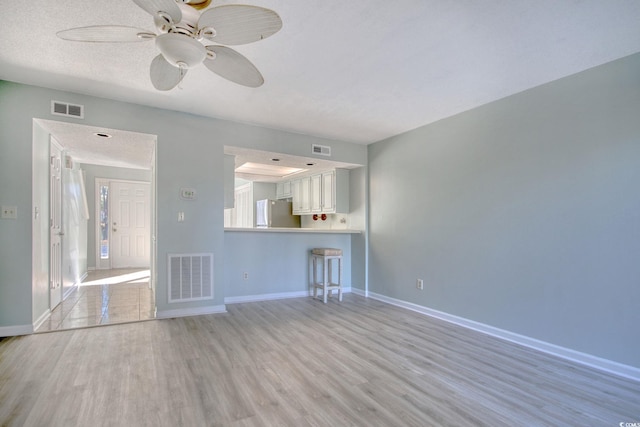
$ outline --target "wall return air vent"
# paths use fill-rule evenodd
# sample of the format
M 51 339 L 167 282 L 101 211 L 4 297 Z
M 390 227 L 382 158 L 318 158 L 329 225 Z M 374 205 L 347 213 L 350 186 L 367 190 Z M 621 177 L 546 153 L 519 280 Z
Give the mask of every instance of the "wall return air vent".
M 71 117 L 83 119 L 84 117 L 84 106 L 82 105 L 73 104 L 52 100 L 51 103 L 51 114 L 61 116 Z
M 331 147 L 316 144 L 312 144 L 312 152 L 313 154 L 317 154 L 325 156 L 331 156 Z
M 169 278 L 168 297 L 169 303 L 204 300 L 213 299 L 213 253 L 198 253 L 196 254 L 168 254 L 168 274 Z

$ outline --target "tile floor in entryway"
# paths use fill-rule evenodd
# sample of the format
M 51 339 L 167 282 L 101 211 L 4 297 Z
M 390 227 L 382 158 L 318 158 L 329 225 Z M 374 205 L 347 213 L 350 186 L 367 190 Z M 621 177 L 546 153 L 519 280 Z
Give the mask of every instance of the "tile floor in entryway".
M 149 287 L 149 269 L 139 269 L 130 269 L 97 270 L 89 272 L 87 277 L 70 295 L 53 310 L 50 316 L 35 332 L 42 332 L 69 329 L 153 319 L 155 308 L 154 294 Z

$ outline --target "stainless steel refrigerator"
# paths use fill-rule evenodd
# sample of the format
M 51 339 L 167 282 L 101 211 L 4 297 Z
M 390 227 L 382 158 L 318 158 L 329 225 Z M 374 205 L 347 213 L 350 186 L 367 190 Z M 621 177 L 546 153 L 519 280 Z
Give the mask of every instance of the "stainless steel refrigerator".
M 292 215 L 292 203 L 284 200 L 277 200 L 265 199 L 256 201 L 256 228 L 263 228 L 279 227 L 288 228 L 300 228 L 300 215 Z

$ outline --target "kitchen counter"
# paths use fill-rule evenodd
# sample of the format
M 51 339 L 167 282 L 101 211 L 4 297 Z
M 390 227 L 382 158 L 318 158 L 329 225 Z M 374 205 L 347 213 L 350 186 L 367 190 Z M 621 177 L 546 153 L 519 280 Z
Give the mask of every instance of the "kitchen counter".
M 360 234 L 363 232 L 360 230 L 344 229 L 328 229 L 306 228 L 278 228 L 275 227 L 271 228 L 224 228 L 224 232 L 247 232 L 270 233 L 303 233 L 326 234 Z

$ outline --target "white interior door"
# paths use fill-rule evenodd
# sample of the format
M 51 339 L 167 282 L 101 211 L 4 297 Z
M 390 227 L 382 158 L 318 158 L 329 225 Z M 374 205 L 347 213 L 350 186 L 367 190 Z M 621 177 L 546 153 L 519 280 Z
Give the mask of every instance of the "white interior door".
M 150 231 L 150 183 L 134 182 L 112 181 L 110 187 L 110 214 L 111 228 L 110 232 L 111 260 L 111 268 L 139 267 L 150 267 L 150 248 L 151 244 Z
M 50 144 L 50 192 L 49 196 L 50 206 L 49 212 L 50 216 L 50 244 L 49 283 L 49 293 L 50 295 L 49 304 L 51 311 L 62 301 L 62 237 L 63 233 L 62 226 L 62 184 L 61 180 L 62 154 L 62 149 L 52 137 Z

